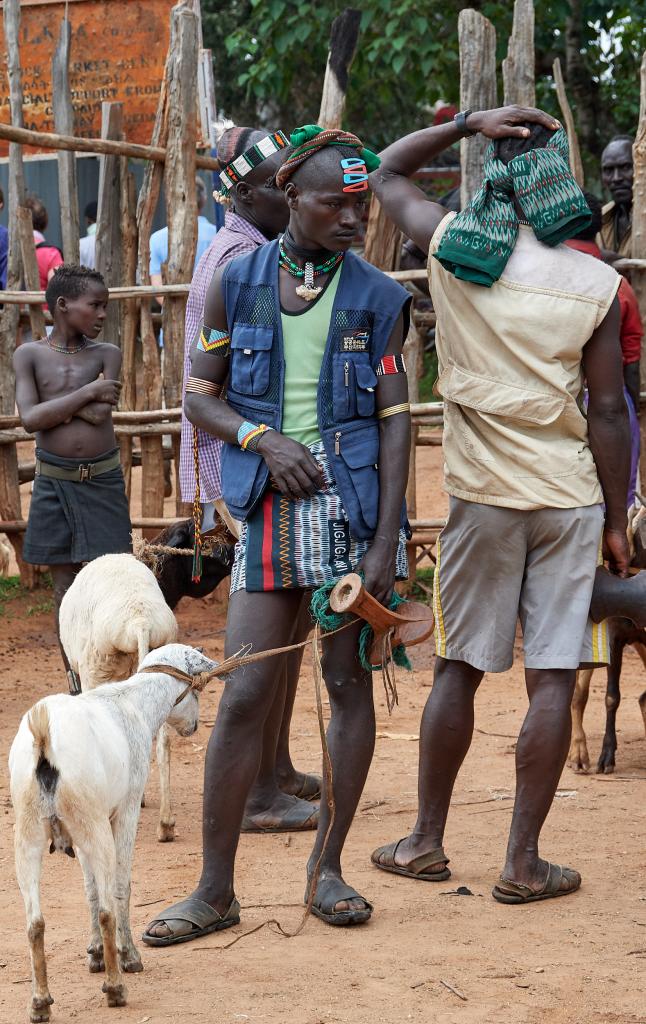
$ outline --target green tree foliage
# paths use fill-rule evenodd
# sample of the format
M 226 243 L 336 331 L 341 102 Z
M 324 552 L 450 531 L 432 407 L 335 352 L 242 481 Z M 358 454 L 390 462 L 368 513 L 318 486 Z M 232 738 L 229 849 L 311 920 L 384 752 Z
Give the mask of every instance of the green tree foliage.
M 218 108 L 239 123 L 281 125 L 285 130 L 316 119 L 319 108 L 331 21 L 349 3 L 333 0 L 318 5 L 308 0 L 202 0 L 205 42 L 214 52 Z M 354 0 L 363 13 L 358 51 L 351 72 L 345 122 L 374 146 L 382 146 L 395 137 L 428 122 L 431 105 L 439 99 L 459 102 L 458 13 L 467 4 L 446 0 Z M 584 147 L 592 156 L 612 132 L 634 132 L 639 107 L 639 63 L 646 44 L 646 0 L 629 0 L 609 6 L 607 0 L 536 0 L 536 53 L 538 101 L 550 110 L 557 110 L 550 69 L 554 58 L 560 55 Z M 512 0 L 476 0 L 472 5 L 492 21 L 497 31 L 499 61 L 505 56 L 513 11 Z

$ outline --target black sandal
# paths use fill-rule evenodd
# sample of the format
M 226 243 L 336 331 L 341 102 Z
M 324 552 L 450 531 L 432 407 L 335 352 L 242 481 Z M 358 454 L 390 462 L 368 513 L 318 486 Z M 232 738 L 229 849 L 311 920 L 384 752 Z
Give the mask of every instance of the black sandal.
M 227 913 L 221 916 L 209 903 L 192 896 L 168 908 L 151 922 L 142 936 L 142 941 L 150 946 L 168 946 L 186 942 L 238 924 L 240 920 L 240 905 L 234 896 Z M 182 921 L 190 923 L 193 927 L 191 931 L 185 933 L 166 936 L 155 936 L 150 934 L 150 929 L 157 924 L 164 924 L 170 928 L 169 921 Z
M 314 915 L 328 924 L 335 926 L 351 926 L 365 923 L 370 920 L 374 907 L 354 889 L 343 882 L 341 878 L 333 877 L 319 878 L 311 910 Z M 334 911 L 335 906 L 339 901 L 353 899 L 360 899 L 366 907 L 361 910 L 354 910 Z M 303 901 L 307 904 L 309 897 L 309 885 Z

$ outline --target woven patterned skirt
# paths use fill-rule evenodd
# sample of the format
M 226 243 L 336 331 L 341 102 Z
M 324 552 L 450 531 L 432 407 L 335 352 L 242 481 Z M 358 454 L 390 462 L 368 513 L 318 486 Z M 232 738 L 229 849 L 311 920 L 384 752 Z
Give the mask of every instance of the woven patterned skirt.
M 328 461 L 322 441 L 318 441 L 308 447 L 313 456 L 323 466 L 325 482 L 322 490 L 307 499 L 293 500 L 273 491 L 268 491 L 254 512 L 242 526 L 240 540 L 235 547 L 235 558 L 231 576 L 231 593 L 244 589 L 250 592 L 272 591 L 290 588 L 313 589 L 355 570 L 370 546 L 370 541 L 356 540 L 350 536 L 349 523 L 336 486 L 330 475 Z M 406 579 L 408 575 L 405 532 L 400 530 L 396 562 L 396 579 Z

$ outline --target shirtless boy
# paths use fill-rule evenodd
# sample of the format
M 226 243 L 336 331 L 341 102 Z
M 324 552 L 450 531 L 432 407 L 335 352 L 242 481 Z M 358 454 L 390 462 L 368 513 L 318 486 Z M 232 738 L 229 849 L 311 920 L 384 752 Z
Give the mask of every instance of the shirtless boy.
M 45 341 L 24 343 L 15 351 L 16 399 L 24 429 L 36 433 L 36 472 L 22 557 L 30 564 L 47 564 L 53 576 L 57 627 L 59 603 L 83 564 L 101 555 L 131 551 L 129 510 L 112 420 L 112 408 L 119 402 L 121 353 L 115 345 L 96 342 L 106 316 L 108 292 L 100 273 L 84 267 L 64 264 L 56 270 L 46 289 L 46 301 L 54 320 L 53 332 Z M 80 686 L 61 648 L 71 693 L 79 692 Z

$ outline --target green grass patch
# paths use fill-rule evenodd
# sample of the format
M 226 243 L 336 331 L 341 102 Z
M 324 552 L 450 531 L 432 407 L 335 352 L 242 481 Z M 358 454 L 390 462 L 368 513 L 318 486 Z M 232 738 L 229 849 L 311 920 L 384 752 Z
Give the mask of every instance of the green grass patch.
M 19 575 L 0 578 L 0 616 L 6 614 L 6 605 L 20 598 L 40 598 L 27 608 L 27 614 L 32 615 L 53 610 L 54 606 L 53 598 L 42 595 L 42 590 L 53 590 L 53 583 L 50 573 L 44 573 L 39 578 L 39 584 L 37 590 L 30 590 L 22 586 Z
M 431 604 L 432 600 L 432 592 L 434 573 L 434 566 L 426 568 L 418 569 L 411 589 L 411 599 Z
M 433 394 L 433 387 L 438 375 L 438 364 L 436 352 L 434 348 L 433 351 L 424 353 L 423 367 L 423 375 L 419 381 L 419 401 L 423 403 L 440 401 L 442 400 Z

